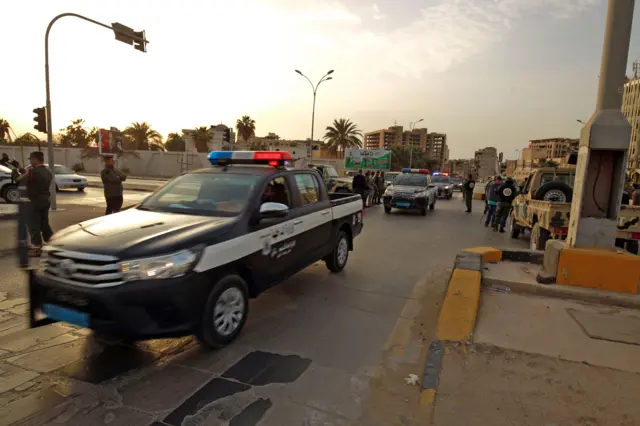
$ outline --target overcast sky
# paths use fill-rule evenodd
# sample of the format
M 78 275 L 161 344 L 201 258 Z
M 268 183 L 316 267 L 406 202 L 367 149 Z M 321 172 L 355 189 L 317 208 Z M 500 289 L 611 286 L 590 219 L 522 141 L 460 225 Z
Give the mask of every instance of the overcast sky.
M 472 156 L 475 149 L 494 145 L 510 159 L 531 138 L 578 137 L 580 126 L 575 119 L 588 119 L 594 108 L 606 9 L 606 0 L 285 0 L 192 0 L 170 1 L 4 0 L 0 38 L 2 49 L 0 116 L 8 120 L 19 134 L 32 129 L 33 108 L 44 105 L 44 31 L 51 18 L 62 12 L 76 12 L 106 23 L 118 22 L 145 32 L 150 42 L 146 55 L 114 40 L 111 31 L 73 18 L 63 18 L 54 25 L 50 39 L 50 58 L 54 129 L 65 127 L 73 118 L 84 118 L 90 126 L 123 128 L 133 121 L 146 121 L 163 134 L 187 128 L 222 123 L 233 125 L 238 117 L 246 113 L 256 120 L 258 136 L 272 131 L 287 139 L 304 139 L 310 137 L 312 95 L 309 83 L 293 71 L 298 68 L 315 81 L 332 68 L 334 79 L 322 84 L 318 91 L 315 134 L 317 139 L 334 118 L 351 118 L 364 132 L 423 119 L 422 125 L 432 131 L 447 133 L 452 158 Z M 633 41 L 628 66 L 640 55 L 640 43 Z

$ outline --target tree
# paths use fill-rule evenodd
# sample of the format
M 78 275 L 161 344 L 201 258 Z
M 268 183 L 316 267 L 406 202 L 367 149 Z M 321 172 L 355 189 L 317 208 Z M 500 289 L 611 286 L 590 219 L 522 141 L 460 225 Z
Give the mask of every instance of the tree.
M 209 152 L 209 148 L 208 144 L 211 140 L 211 133 L 209 128 L 205 126 L 201 126 L 196 128 L 193 134 L 193 138 L 196 148 L 198 152 Z
M 185 152 L 185 141 L 184 136 L 180 133 L 169 133 L 166 141 L 164 145 L 167 151 L 178 152 Z
M 11 127 L 8 121 L 0 118 L 0 141 L 4 142 L 6 140 L 10 140 L 10 137 L 9 132 L 11 128 Z
M 326 132 L 323 138 L 328 146 L 330 152 L 336 153 L 340 151 L 344 152 L 347 148 L 358 148 L 362 146 L 362 142 L 360 139 L 362 132 L 357 127 L 357 126 L 348 119 L 334 119 L 333 126 L 326 126 Z
M 441 165 L 437 160 L 431 158 L 423 151 L 416 147 L 412 147 L 398 144 L 391 147 L 391 170 L 400 170 L 403 168 L 425 168 L 431 171 L 439 170 Z
M 45 142 L 41 140 L 36 136 L 31 133 L 25 133 L 15 139 L 14 143 L 15 145 L 30 146 L 37 146 L 39 151 L 41 149 L 41 145 L 45 144 Z
M 58 137 L 58 145 L 65 147 L 73 147 L 84 148 L 90 145 L 94 141 L 96 140 L 97 134 L 97 130 L 95 127 L 89 128 L 85 125 L 85 121 L 82 119 L 72 120 L 71 124 L 64 129 L 60 129 L 60 133 Z
M 255 136 L 255 131 L 256 127 L 255 124 L 255 120 L 251 119 L 249 115 L 244 115 L 236 121 L 236 128 L 238 135 L 242 138 L 244 142 L 248 142 L 250 138 Z
M 135 150 L 157 150 L 164 151 L 165 149 L 162 139 L 162 136 L 156 131 L 151 128 L 151 125 L 145 122 L 134 122 L 132 125 L 126 128 L 123 133 L 129 138 L 129 142 Z

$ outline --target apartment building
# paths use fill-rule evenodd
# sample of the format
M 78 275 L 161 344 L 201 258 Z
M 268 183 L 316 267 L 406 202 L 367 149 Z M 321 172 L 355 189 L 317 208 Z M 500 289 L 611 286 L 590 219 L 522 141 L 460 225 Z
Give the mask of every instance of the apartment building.
M 452 160 L 448 160 L 445 164 L 443 171 L 455 175 L 462 176 L 466 178 L 473 170 L 474 160 L 468 159 L 456 159 Z
M 422 151 L 426 151 L 427 144 L 428 140 L 428 128 L 419 128 L 411 130 L 404 131 L 402 135 L 402 144 L 406 146 L 411 146 Z
M 628 168 L 634 170 L 640 168 L 640 160 L 639 156 L 640 150 L 640 78 L 635 77 L 624 84 L 622 111 L 632 127 L 629 145 Z
M 579 143 L 579 139 L 561 138 L 550 138 L 546 139 L 529 140 L 529 147 L 536 155 L 538 157 L 544 156 L 544 159 L 557 158 L 565 157 L 570 153 L 572 149 L 577 149 Z
M 365 133 L 364 138 L 363 148 L 371 150 L 376 149 L 391 149 L 392 145 L 401 144 L 403 140 L 403 126 L 392 126 L 387 129 L 383 129 Z
M 444 169 L 445 165 L 449 158 L 449 149 L 447 145 L 447 135 L 442 133 L 437 133 L 433 132 L 428 134 L 426 145 L 424 150 L 429 158 L 437 160 L 440 168 L 442 171 Z
M 474 154 L 474 171 L 476 179 L 480 180 L 484 180 L 499 173 L 499 159 L 497 149 L 494 147 L 488 147 L 478 150 Z

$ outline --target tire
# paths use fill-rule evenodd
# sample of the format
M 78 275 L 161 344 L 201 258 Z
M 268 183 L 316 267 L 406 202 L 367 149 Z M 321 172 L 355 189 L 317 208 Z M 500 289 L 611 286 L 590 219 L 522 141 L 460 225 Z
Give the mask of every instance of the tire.
M 349 255 L 349 240 L 347 234 L 343 231 L 339 231 L 337 236 L 335 245 L 333 251 L 326 257 L 325 262 L 327 267 L 330 271 L 335 273 L 339 272 L 344 269 L 347 263 Z
M 632 254 L 637 255 L 638 255 L 639 247 L 639 242 L 635 240 L 631 240 L 626 242 L 626 250 Z
M 436 201 L 434 200 L 429 206 L 429 208 L 430 210 L 434 210 L 435 208 Z
M 385 213 L 391 213 L 392 208 L 390 206 L 386 206 L 385 204 L 384 209 Z
M 538 222 L 536 222 L 533 227 L 531 231 L 530 240 L 530 250 L 540 250 L 544 251 L 546 246 L 546 242 L 550 239 L 550 234 L 548 230 L 541 228 Z
M 627 241 L 621 238 L 616 238 L 614 243 L 615 247 L 622 248 L 620 249 L 625 249 L 625 242 Z
M 197 338 L 203 346 L 212 349 L 222 348 L 234 340 L 240 333 L 245 325 L 249 310 L 248 297 L 248 290 L 246 282 L 239 275 L 227 275 L 219 280 L 213 287 L 209 294 L 200 325 L 196 333 Z M 224 327 L 230 324 L 235 327 L 225 332 Z M 216 326 L 216 316 L 219 322 Z
M 78 190 L 76 191 L 80 192 L 84 192 L 85 188 L 83 187 L 81 187 L 76 189 Z
M 3 192 L 3 196 L 4 200 L 8 203 L 14 204 L 19 202 L 21 197 L 21 193 L 18 187 L 12 184 L 6 186 L 5 190 Z
M 509 218 L 510 236 L 512 239 L 516 239 L 519 237 L 521 230 L 519 226 L 516 222 L 512 212 Z
M 563 182 L 557 181 L 552 181 L 541 186 L 534 195 L 534 200 L 539 200 L 555 202 L 571 203 L 573 193 L 573 189 L 568 185 Z

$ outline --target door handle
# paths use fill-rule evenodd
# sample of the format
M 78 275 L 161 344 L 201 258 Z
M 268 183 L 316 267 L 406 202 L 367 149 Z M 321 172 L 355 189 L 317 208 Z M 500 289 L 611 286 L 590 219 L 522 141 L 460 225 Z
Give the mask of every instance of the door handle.
M 331 212 L 328 210 L 321 213 L 323 215 L 327 215 Z
M 298 221 L 294 221 L 294 225 L 298 225 L 303 223 L 303 220 L 296 220 Z

